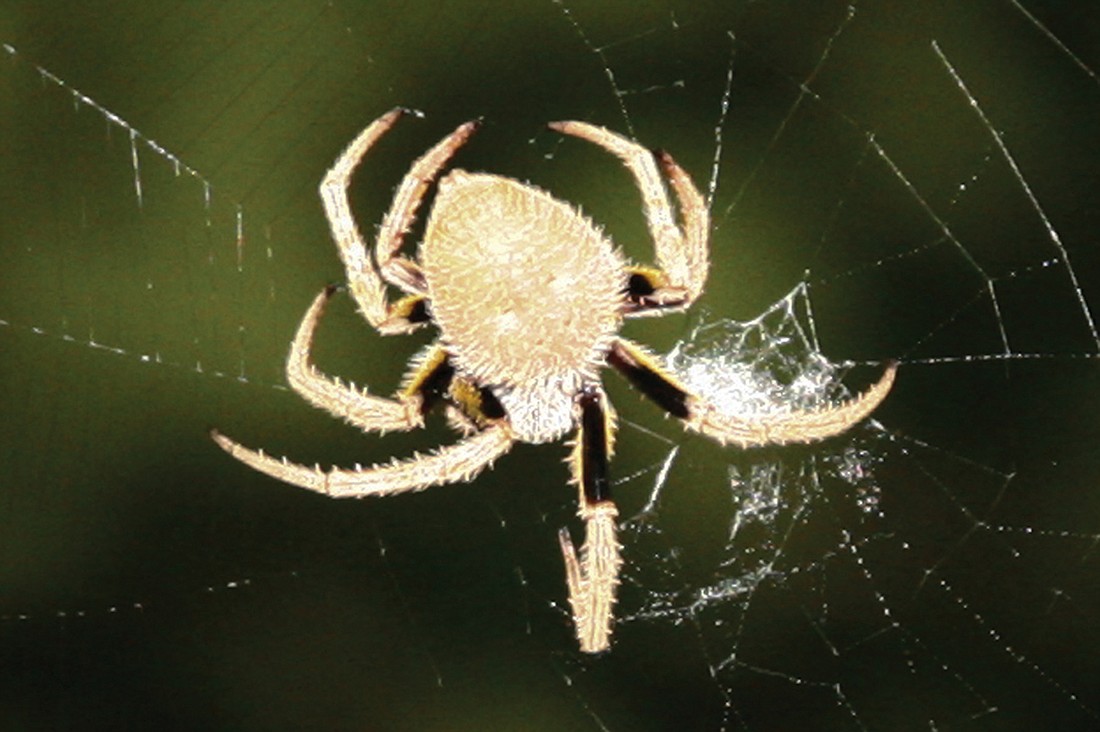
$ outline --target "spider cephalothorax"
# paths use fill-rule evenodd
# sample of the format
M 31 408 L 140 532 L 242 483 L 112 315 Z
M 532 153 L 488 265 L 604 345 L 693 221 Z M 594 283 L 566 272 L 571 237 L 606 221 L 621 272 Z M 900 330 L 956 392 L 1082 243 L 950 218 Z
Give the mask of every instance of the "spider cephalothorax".
M 396 108 L 370 124 L 348 147 L 321 182 L 321 196 L 347 274 L 349 288 L 364 317 L 383 334 L 403 333 L 433 323 L 440 335 L 414 362 L 401 390 L 392 398 L 376 396 L 318 372 L 309 359 L 314 332 L 333 287 L 316 296 L 299 327 L 287 360 L 287 381 L 307 401 L 369 432 L 419 428 L 427 411 L 440 402 L 464 437 L 454 444 L 405 460 L 365 467 L 320 469 L 269 456 L 214 432 L 216 442 L 239 461 L 280 480 L 334 497 L 389 495 L 472 478 L 518 442 L 543 443 L 576 432 L 569 466 L 580 495 L 579 515 L 586 523 L 585 542 L 578 554 L 565 528 L 559 532 L 571 608 L 581 651 L 598 652 L 609 648 L 621 557 L 607 468 L 614 440 L 614 416 L 600 383 L 599 369 L 610 365 L 687 428 L 741 447 L 815 441 L 843 432 L 869 415 L 891 390 L 895 365 L 861 396 L 826 409 L 780 413 L 751 418 L 729 412 L 690 391 L 662 366 L 658 357 L 617 334 L 623 318 L 659 314 L 688 307 L 701 293 L 707 275 L 709 216 L 705 202 L 687 174 L 666 153 L 655 153 L 606 129 L 579 122 L 552 122 L 551 129 L 590 141 L 620 158 L 638 182 L 656 254 L 656 267 L 632 265 L 588 217 L 540 189 L 503 176 L 454 170 L 441 179 L 418 254 L 412 259 L 398 254 L 427 188 L 478 126 L 464 123 L 415 162 L 399 186 L 371 253 L 353 220 L 346 192 L 353 172 L 370 147 L 402 116 Z M 679 225 L 666 191 L 662 170 L 679 202 Z M 391 304 L 386 288 L 399 288 L 405 295 Z

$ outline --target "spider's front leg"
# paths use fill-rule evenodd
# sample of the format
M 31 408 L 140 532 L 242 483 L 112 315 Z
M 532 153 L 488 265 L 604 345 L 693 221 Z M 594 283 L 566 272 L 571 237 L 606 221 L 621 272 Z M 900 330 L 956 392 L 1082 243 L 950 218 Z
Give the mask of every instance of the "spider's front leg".
M 860 395 L 836 405 L 817 409 L 773 413 L 750 416 L 739 415 L 722 409 L 702 396 L 693 394 L 663 367 L 654 356 L 630 341 L 619 339 L 613 346 L 607 361 L 625 376 L 634 386 L 673 416 L 680 418 L 686 428 L 705 434 L 723 444 L 732 443 L 744 448 L 819 441 L 845 432 L 869 416 L 887 396 L 895 379 L 897 362 L 890 362 L 879 380 Z
M 585 389 L 579 396 L 580 426 L 570 459 L 573 478 L 580 490 L 579 516 L 585 521 L 585 541 L 578 554 L 566 528 L 559 530 L 559 541 L 565 564 L 567 585 L 577 640 L 583 653 L 598 653 L 609 649 L 612 630 L 613 612 L 622 561 L 617 536 L 617 508 L 611 499 L 608 475 L 608 463 L 613 447 L 614 419 L 601 388 L 592 386 Z
M 385 282 L 377 271 L 352 213 L 348 192 L 352 176 L 366 154 L 406 111 L 396 107 L 372 122 L 350 143 L 323 178 L 320 187 L 320 193 L 333 239 L 336 243 L 348 277 L 349 289 L 361 312 L 370 324 L 385 334 L 408 332 L 422 324 L 423 320 L 407 316 L 414 314 L 419 296 L 415 294 L 392 305 L 388 302 Z
M 469 122 L 460 126 L 416 162 L 400 184 L 390 209 L 384 218 L 374 255 L 377 266 L 355 221 L 347 194 L 352 176 L 368 152 L 408 110 L 396 108 L 373 121 L 350 143 L 323 178 L 320 187 L 320 193 L 333 238 L 345 267 L 350 291 L 364 317 L 383 334 L 406 333 L 428 322 L 423 277 L 415 262 L 397 255 L 404 235 L 412 223 L 417 209 L 428 187 L 449 159 L 477 128 L 477 122 Z M 386 292 L 387 281 L 409 294 L 394 303 L 389 303 Z
M 655 247 L 656 267 L 644 266 L 631 267 L 627 296 L 630 304 L 626 316 L 658 315 L 690 306 L 702 292 L 709 271 L 708 244 L 710 221 L 707 203 L 689 176 L 667 152 L 651 150 L 632 140 L 599 126 L 577 121 L 550 122 L 550 129 L 586 140 L 605 149 L 620 159 L 633 176 L 643 199 L 647 223 Z M 678 224 L 660 172 L 671 184 L 679 205 L 682 226 Z

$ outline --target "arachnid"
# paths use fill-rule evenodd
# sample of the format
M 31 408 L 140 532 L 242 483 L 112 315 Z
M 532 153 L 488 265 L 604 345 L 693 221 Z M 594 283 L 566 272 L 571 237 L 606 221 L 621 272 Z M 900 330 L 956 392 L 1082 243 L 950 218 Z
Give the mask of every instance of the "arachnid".
M 371 251 L 353 219 L 347 195 L 351 176 L 366 153 L 404 113 L 396 108 L 365 127 L 325 175 L 320 190 L 333 237 L 346 269 L 349 290 L 364 317 L 382 334 L 404 333 L 429 324 L 438 329 L 438 339 L 415 358 L 400 390 L 391 398 L 377 396 L 319 372 L 310 361 L 314 332 L 333 287 L 320 292 L 305 314 L 290 349 L 286 374 L 293 389 L 312 404 L 368 432 L 421 428 L 427 410 L 440 403 L 463 438 L 429 453 L 366 467 L 321 469 L 275 458 L 214 432 L 216 442 L 236 459 L 279 480 L 333 497 L 390 495 L 473 478 L 517 442 L 546 443 L 574 434 L 569 464 L 579 495 L 579 516 L 585 521 L 585 541 L 577 553 L 566 528 L 559 532 L 570 604 L 581 651 L 593 653 L 609 649 L 621 559 L 616 527 L 617 510 L 609 491 L 608 462 L 613 450 L 615 418 L 599 379 L 602 367 L 612 367 L 690 430 L 743 447 L 816 441 L 843 432 L 869 415 L 887 395 L 895 377 L 895 364 L 863 395 L 824 409 L 781 413 L 749 418 L 730 413 L 687 388 L 662 366 L 659 357 L 617 334 L 624 318 L 658 315 L 688 308 L 702 292 L 708 269 L 709 215 L 705 201 L 685 171 L 665 152 L 654 152 L 604 128 L 576 121 L 551 123 L 551 129 L 592 142 L 619 158 L 638 183 L 655 252 L 655 266 L 631 264 L 595 224 L 570 205 L 533 186 L 503 176 L 453 169 L 441 178 L 418 252 L 411 258 L 399 252 L 426 191 L 479 125 L 465 122 L 418 159 L 400 183 Z M 386 293 L 390 286 L 405 293 L 392 303 Z M 666 190 L 666 180 L 676 196 L 678 218 Z

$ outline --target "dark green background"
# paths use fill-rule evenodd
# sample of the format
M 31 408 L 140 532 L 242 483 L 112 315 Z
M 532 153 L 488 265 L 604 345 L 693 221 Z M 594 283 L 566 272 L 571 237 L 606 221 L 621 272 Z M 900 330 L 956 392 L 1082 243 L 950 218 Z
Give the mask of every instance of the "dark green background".
M 1097 344 L 1085 321 L 1100 290 L 1097 189 L 1100 154 L 1100 22 L 1090 3 L 1026 3 L 1054 41 L 1011 2 L 859 2 L 823 2 L 301 2 L 4 2 L 0 13 L 0 85 L 0 729 L 480 729 L 1082 729 L 1100 726 L 1097 539 L 1100 535 Z M 370 232 L 409 161 L 461 121 L 482 116 L 486 124 L 458 163 L 530 180 L 582 205 L 638 260 L 649 251 L 636 191 L 612 158 L 544 130 L 546 120 L 575 118 L 606 125 L 673 153 L 703 186 L 710 180 L 718 121 L 723 117 L 711 279 L 702 306 L 715 318 L 752 318 L 807 277 L 820 345 L 831 358 L 859 363 L 847 380 L 860 389 L 889 357 L 903 360 L 897 389 L 879 414 L 886 435 L 867 430 L 818 448 L 744 457 L 682 433 L 609 375 L 609 389 L 628 425 L 621 433 L 615 473 L 625 477 L 662 459 L 669 447 L 645 429 L 681 443 L 652 536 L 631 532 L 614 653 L 595 660 L 577 654 L 566 617 L 556 529 L 576 525 L 560 446 L 520 447 L 476 483 L 380 501 L 334 503 L 273 482 L 229 460 L 208 441 L 209 427 L 307 462 L 367 463 L 453 439 L 438 423 L 424 435 L 366 437 L 310 408 L 283 387 L 282 358 L 299 317 L 318 288 L 344 278 L 315 191 L 326 166 L 364 124 L 395 104 L 426 112 L 391 132 L 358 179 L 352 195 L 364 230 Z M 681 609 L 692 591 L 738 573 L 724 537 L 732 520 L 727 463 L 811 464 L 854 444 L 872 455 L 883 515 L 864 525 L 845 482 L 829 480 L 782 556 L 789 563 L 755 594 L 703 607 L 692 620 L 630 618 L 670 586 Z M 423 338 L 380 339 L 340 300 L 324 324 L 317 356 L 328 371 L 389 391 Z M 665 351 L 689 331 L 688 315 L 628 324 L 629 335 Z M 933 50 L 935 39 L 1019 164 L 1026 189 Z M 639 510 L 654 480 L 650 473 L 617 487 L 625 515 Z M 107 121 L 104 109 L 135 128 L 143 205 L 137 206 L 129 128 Z M 1076 287 L 1028 193 L 1038 201 L 1072 260 Z M 150 138 L 188 166 L 179 171 L 145 144 Z M 74 88 L 100 105 L 74 104 Z

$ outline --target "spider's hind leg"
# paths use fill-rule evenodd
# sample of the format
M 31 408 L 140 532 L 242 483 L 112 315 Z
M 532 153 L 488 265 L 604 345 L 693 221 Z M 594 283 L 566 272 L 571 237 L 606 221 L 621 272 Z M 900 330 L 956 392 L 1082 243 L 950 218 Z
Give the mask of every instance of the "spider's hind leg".
M 783 412 L 749 416 L 734 414 L 690 391 L 660 365 L 656 357 L 630 341 L 618 339 L 608 355 L 608 363 L 619 371 L 641 392 L 655 401 L 670 414 L 683 420 L 685 427 L 708 436 L 723 444 L 732 443 L 744 448 L 783 444 L 815 442 L 843 433 L 870 415 L 887 396 L 895 378 L 897 363 L 891 362 L 879 380 L 862 394 L 836 405 L 819 409 Z
M 589 387 L 580 394 L 578 401 L 580 427 L 569 462 L 580 493 L 579 515 L 585 522 L 585 541 L 578 553 L 566 528 L 559 529 L 559 541 L 565 564 L 567 585 L 577 640 L 583 653 L 597 653 L 609 649 L 612 630 L 613 612 L 622 561 L 617 536 L 617 508 L 611 499 L 608 475 L 608 464 L 613 446 L 614 418 L 599 387 Z

